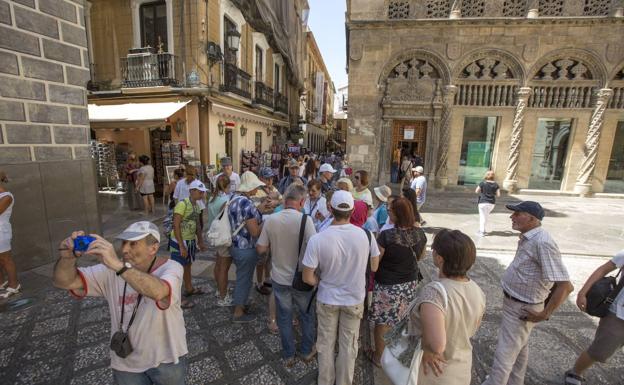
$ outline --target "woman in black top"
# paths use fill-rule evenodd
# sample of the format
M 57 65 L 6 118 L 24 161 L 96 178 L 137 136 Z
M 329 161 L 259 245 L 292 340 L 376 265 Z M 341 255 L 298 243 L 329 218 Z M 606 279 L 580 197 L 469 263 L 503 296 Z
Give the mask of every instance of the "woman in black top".
M 493 171 L 490 170 L 485 173 L 484 179 L 475 190 L 475 193 L 479 194 L 478 207 L 480 222 L 479 230 L 477 234 L 478 236 L 482 237 L 486 235 L 486 224 L 490 213 L 494 208 L 496 200 L 496 197 L 500 197 L 500 190 L 499 186 L 495 181 L 495 175 Z
M 417 287 L 421 277 L 418 262 L 424 255 L 427 240 L 424 232 L 416 222 L 410 202 L 405 198 L 401 197 L 394 200 L 388 210 L 389 216 L 395 227 L 381 232 L 377 240 L 380 252 L 380 264 L 375 276 L 375 282 L 373 292 L 373 302 L 369 316 L 369 320 L 375 323 L 374 333 L 375 343 L 375 351 L 369 351 L 368 357 L 374 364 L 379 366 L 380 359 L 385 345 L 383 337 L 388 330 L 405 316 L 409 305 L 416 297 Z

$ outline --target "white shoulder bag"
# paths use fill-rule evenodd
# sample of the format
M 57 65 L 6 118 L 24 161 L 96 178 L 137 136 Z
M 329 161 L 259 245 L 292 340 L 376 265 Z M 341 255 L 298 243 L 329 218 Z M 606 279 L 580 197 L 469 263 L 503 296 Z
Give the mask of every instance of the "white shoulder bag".
M 393 335 L 397 338 L 390 337 L 391 341 L 386 343 L 381 359 L 381 365 L 385 373 L 394 385 L 417 385 L 423 352 L 420 339 L 413 353 L 409 367 L 405 366 L 401 357 L 410 354 L 411 349 L 413 349 L 413 336 L 408 336 L 408 328 L 409 316 L 416 304 L 416 299 L 409 307 L 405 317 L 385 336 Z M 445 288 L 439 281 L 432 282 L 443 296 L 445 310 L 448 305 L 448 296 Z
M 232 234 L 229 218 L 227 212 L 230 202 L 229 200 L 225 204 L 218 217 L 213 220 L 206 234 L 205 238 L 209 246 L 214 247 L 229 247 L 232 243 L 232 239 L 242 228 L 245 224 L 245 222 L 241 223 L 236 230 Z

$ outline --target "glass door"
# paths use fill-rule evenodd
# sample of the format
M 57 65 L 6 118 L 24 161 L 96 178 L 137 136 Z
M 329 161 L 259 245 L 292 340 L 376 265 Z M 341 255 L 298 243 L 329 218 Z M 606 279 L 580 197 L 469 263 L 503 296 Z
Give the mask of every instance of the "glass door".
M 538 120 L 535 142 L 532 157 L 531 174 L 529 180 L 529 189 L 552 190 L 560 190 L 567 159 L 572 123 L 572 119 L 562 119 L 544 118 Z
M 604 192 L 609 193 L 624 193 L 624 121 L 620 121 L 617 126 L 609 163 L 607 175 L 604 188 Z
M 463 136 L 458 174 L 458 185 L 473 184 L 478 184 L 483 178 L 485 172 L 491 168 L 492 156 L 496 135 L 498 117 L 465 117 Z

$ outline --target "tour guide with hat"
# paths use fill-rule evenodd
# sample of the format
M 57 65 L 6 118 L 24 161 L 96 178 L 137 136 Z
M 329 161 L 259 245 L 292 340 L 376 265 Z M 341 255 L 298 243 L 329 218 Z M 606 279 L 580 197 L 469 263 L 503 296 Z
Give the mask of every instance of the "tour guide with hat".
M 250 314 L 245 314 L 244 309 L 247 303 L 252 283 L 253 274 L 258 260 L 258 256 L 255 246 L 261 231 L 262 217 L 260 210 L 264 210 L 265 203 L 261 203 L 257 208 L 250 198 L 254 196 L 260 187 L 265 186 L 252 171 L 246 171 L 241 178 L 241 183 L 236 193 L 229 202 L 228 213 L 231 228 L 233 232 L 230 254 L 236 267 L 236 282 L 232 302 L 234 306 L 233 322 L 241 323 L 253 321 L 256 317 Z
M 60 258 L 55 266 L 53 278 L 55 286 L 69 290 L 75 297 L 100 296 L 107 300 L 110 313 L 112 342 L 124 332 L 129 340 L 121 350 L 118 343 L 114 343 L 110 353 L 113 376 L 117 384 L 151 383 L 162 384 L 184 384 L 185 379 L 187 346 L 185 327 L 180 302 L 183 269 L 177 262 L 156 255 L 159 248 L 160 236 L 158 227 L 149 221 L 135 222 L 115 238 L 122 240 L 120 249 L 116 251 L 112 243 L 98 235 L 90 235 L 95 238 L 84 253 L 74 251 L 74 239 L 86 234 L 82 231 L 75 231 L 59 245 Z M 76 267 L 76 261 L 84 254 L 96 256 L 101 263 L 88 267 Z
M 307 184 L 307 180 L 299 175 L 299 165 L 296 159 L 290 159 L 287 164 L 289 172 L 286 176 L 281 179 L 278 185 L 278 191 L 283 195 L 287 187 L 294 182 L 300 179 L 304 186 Z
M 335 191 L 331 199 L 331 208 L 334 218 L 333 223 L 325 230 L 310 237 L 303 260 L 303 280 L 310 285 L 318 285 L 317 304 L 317 318 L 318 322 L 317 343 L 319 373 L 318 378 L 318 385 L 351 384 L 353 380 L 355 361 L 358 350 L 357 343 L 361 319 L 363 314 L 366 282 L 365 275 L 368 261 L 370 256 L 371 270 L 376 272 L 379 261 L 379 250 L 374 236 L 369 240 L 364 230 L 349 223 L 350 217 L 354 207 L 354 199 L 349 191 Z M 336 339 L 340 347 L 337 358 L 334 354 Z
M 505 206 L 513 212 L 511 217 L 513 229 L 521 232 L 516 255 L 504 274 L 501 281 L 504 297 L 502 318 L 496 351 L 490 374 L 483 385 L 523 385 L 528 361 L 528 343 L 530 334 L 535 324 L 547 320 L 566 299 L 573 289 L 567 270 L 563 262 L 557 245 L 550 235 L 540 224 L 546 212 L 538 202 L 526 201 Z
M 173 213 L 173 229 L 170 235 L 169 250 L 171 253 L 171 259 L 181 264 L 184 269 L 184 286 L 187 296 L 201 294 L 203 293 L 201 289 L 197 289 L 192 286 L 191 266 L 196 254 L 198 246 L 203 251 L 205 248 L 201 231 L 201 208 L 198 202 L 203 202 L 204 195 L 207 190 L 202 181 L 194 180 L 189 185 L 189 197 L 178 202 L 175 207 Z M 182 307 L 193 307 L 190 303 L 184 302 Z
M 324 194 L 328 192 L 333 190 L 332 182 L 334 175 L 337 171 L 333 168 L 331 164 L 325 163 L 320 166 L 319 171 L 319 179 L 321 180 L 322 186 L 321 192 Z

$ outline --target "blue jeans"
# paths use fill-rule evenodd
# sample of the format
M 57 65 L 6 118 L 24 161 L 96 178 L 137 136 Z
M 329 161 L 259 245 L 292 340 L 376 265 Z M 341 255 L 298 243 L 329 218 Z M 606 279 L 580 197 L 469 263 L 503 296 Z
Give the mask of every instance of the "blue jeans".
M 186 367 L 186 356 L 181 356 L 177 364 L 169 363 L 165 363 L 161 364 L 157 367 L 149 369 L 144 372 L 138 373 L 121 371 L 113 369 L 113 374 L 114 382 L 118 385 L 185 385 Z
M 398 183 L 399 179 L 399 164 L 395 162 L 392 162 L 391 167 L 391 182 L 394 183 Z
M 313 291 L 306 292 L 298 291 L 289 286 L 281 285 L 273 282 L 273 291 L 276 302 L 277 324 L 279 329 L 283 351 L 282 356 L 287 359 L 295 356 L 295 338 L 292 324 L 294 311 L 293 306 L 296 306 L 299 310 L 299 317 L 301 324 L 302 335 L 301 352 L 304 355 L 308 355 L 312 350 L 316 336 L 315 325 L 315 305 L 310 306 L 309 312 L 307 312 L 308 307 Z
M 236 268 L 236 285 L 233 294 L 233 305 L 238 306 L 243 306 L 247 304 L 248 298 L 252 287 L 253 275 L 258 260 L 258 256 L 255 248 L 247 249 L 240 249 L 232 246 L 229 250 Z

